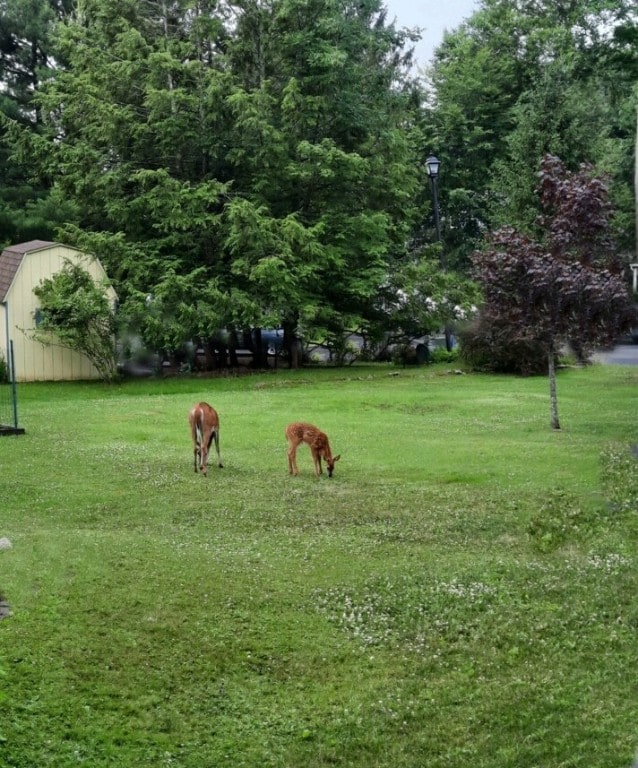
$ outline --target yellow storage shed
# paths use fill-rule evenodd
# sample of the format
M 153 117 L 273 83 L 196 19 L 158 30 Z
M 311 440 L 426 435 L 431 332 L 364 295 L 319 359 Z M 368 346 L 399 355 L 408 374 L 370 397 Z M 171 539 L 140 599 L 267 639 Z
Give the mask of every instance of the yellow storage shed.
M 97 370 L 85 356 L 57 345 L 45 345 L 30 338 L 27 332 L 35 327 L 38 308 L 38 300 L 33 290 L 43 279 L 51 278 L 63 268 L 65 261 L 80 264 L 98 283 L 108 278 L 98 259 L 77 249 L 54 242 L 34 240 L 8 247 L 0 254 L 0 353 L 8 363 L 10 341 L 13 345 L 16 381 L 82 380 L 100 378 Z M 113 304 L 117 297 L 113 289 L 108 288 L 109 299 Z

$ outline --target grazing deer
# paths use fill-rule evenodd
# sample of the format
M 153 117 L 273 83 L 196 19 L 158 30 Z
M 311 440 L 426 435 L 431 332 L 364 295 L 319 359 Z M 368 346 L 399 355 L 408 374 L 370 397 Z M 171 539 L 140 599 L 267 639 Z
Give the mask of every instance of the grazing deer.
M 294 422 L 287 426 L 285 432 L 288 443 L 288 461 L 290 474 L 297 475 L 298 471 L 296 456 L 297 449 L 302 442 L 308 444 L 311 451 L 314 467 L 314 473 L 317 478 L 323 472 L 321 461 L 322 457 L 326 463 L 328 476 L 332 478 L 335 463 L 340 459 L 340 455 L 333 457 L 331 451 L 327 435 L 311 424 L 302 422 Z
M 218 461 L 218 467 L 223 467 L 220 454 L 219 443 L 219 418 L 215 409 L 205 402 L 201 402 L 192 407 L 189 413 L 189 419 L 194 447 L 194 470 L 196 474 L 199 468 L 205 477 L 207 473 L 207 465 L 208 455 L 211 444 L 214 438 Z

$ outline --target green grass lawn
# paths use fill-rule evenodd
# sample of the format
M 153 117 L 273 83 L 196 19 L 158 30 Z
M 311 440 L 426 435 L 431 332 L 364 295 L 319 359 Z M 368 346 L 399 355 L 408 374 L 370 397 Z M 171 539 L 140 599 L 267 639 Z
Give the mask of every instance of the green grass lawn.
M 0 622 L 0 767 L 90 766 L 271 767 L 510 768 L 628 768 L 638 745 L 636 673 L 638 666 L 638 463 L 629 449 L 638 442 L 638 369 L 596 366 L 562 371 L 557 382 L 562 432 L 551 431 L 546 379 L 449 374 L 445 366 L 414 369 L 368 366 L 209 379 L 181 378 L 120 384 L 35 384 L 19 386 L 19 413 L 25 436 L 0 438 L 0 537 L 9 537 L 13 547 L 0 552 L 0 591 L 13 613 Z M 308 447 L 299 448 L 299 477 L 288 476 L 284 427 L 292 420 L 311 420 L 329 434 L 333 453 L 342 453 L 333 478 L 314 479 Z M 223 470 L 211 458 L 208 479 L 194 474 L 187 413 L 202 398 L 220 411 Z

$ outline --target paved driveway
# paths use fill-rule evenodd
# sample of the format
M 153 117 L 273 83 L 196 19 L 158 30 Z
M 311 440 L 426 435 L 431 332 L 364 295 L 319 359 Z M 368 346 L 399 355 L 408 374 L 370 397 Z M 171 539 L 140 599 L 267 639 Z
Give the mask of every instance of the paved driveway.
M 625 344 L 617 346 L 611 350 L 607 350 L 596 352 L 593 356 L 594 361 L 606 364 L 631 365 L 638 365 L 638 344 Z

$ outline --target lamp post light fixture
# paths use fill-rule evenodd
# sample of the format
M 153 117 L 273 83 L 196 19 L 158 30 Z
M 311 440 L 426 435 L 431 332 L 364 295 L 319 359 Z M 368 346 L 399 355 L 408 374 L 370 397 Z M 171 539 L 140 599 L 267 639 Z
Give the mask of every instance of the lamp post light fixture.
M 435 155 L 431 154 L 426 158 L 426 165 L 428 176 L 433 177 L 437 177 L 439 172 L 440 162 L 438 158 Z
M 439 159 L 435 155 L 431 154 L 426 158 L 426 168 L 431 184 L 433 200 L 433 211 L 437 242 L 441 241 L 440 223 L 438 193 L 438 177 L 440 165 Z
M 438 195 L 438 176 L 441 163 L 439 159 L 433 154 L 429 154 L 425 162 L 427 173 L 430 179 L 433 199 L 433 210 L 436 236 L 437 242 L 441 243 L 440 217 Z M 445 342 L 447 351 L 452 350 L 452 332 L 447 322 L 445 328 Z M 444 251 L 442 246 L 441 251 L 441 265 L 444 271 L 446 268 L 446 261 Z

